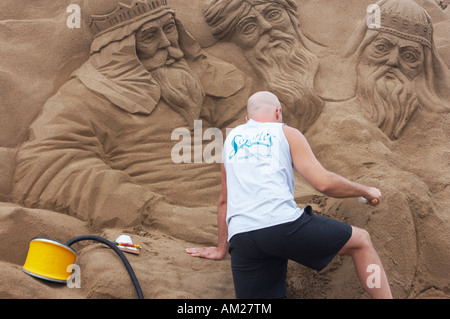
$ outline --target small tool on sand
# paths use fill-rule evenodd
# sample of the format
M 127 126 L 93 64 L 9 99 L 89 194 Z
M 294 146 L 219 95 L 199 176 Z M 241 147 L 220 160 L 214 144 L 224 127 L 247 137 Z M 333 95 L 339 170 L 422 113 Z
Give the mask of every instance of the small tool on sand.
M 120 235 L 116 240 L 114 243 L 120 250 L 126 252 L 134 254 L 139 255 L 141 246 L 133 244 L 131 237 L 127 235 Z
M 369 204 L 369 199 L 368 201 L 367 199 L 363 197 L 359 197 L 358 200 L 361 203 L 365 204 Z M 375 206 L 378 202 L 378 199 L 372 199 L 374 200 L 370 201 L 370 203 L 374 204 Z

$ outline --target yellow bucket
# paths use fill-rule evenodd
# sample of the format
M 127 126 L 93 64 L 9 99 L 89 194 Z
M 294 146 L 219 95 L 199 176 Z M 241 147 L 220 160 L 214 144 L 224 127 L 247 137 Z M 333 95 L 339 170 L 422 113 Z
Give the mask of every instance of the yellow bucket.
M 42 238 L 35 238 L 30 242 L 28 254 L 23 269 L 24 272 L 32 276 L 55 282 L 66 283 L 72 272 L 71 266 L 75 263 L 76 257 L 75 251 L 66 245 L 53 240 Z

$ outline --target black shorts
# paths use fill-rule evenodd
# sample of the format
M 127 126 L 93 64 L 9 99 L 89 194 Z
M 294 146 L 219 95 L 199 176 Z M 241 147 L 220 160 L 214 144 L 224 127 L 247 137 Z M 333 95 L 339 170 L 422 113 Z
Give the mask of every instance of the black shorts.
M 352 233 L 351 225 L 326 217 L 313 214 L 311 207 L 307 205 L 301 217 L 294 221 L 262 229 L 234 235 L 230 240 L 229 251 L 231 255 L 231 262 L 236 298 L 241 299 L 286 298 L 286 277 L 288 260 L 292 260 L 310 268 L 319 271 L 328 265 L 350 238 Z

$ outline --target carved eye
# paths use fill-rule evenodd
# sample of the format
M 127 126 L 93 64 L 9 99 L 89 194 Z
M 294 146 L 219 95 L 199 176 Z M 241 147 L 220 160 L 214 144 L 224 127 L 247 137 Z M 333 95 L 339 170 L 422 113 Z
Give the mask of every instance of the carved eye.
M 142 40 L 147 41 L 152 41 L 155 37 L 156 32 L 152 31 L 150 32 L 145 33 L 145 34 L 142 38 Z
M 253 22 L 250 22 L 246 24 L 241 28 L 241 33 L 245 35 L 249 35 L 253 33 L 257 27 L 257 24 Z
M 375 45 L 375 51 L 380 54 L 383 54 L 388 52 L 389 50 L 388 46 L 382 43 Z
M 163 31 L 165 32 L 163 33 L 167 33 L 165 34 L 173 32 L 176 28 L 175 24 L 173 23 L 171 23 L 165 26 Z
M 282 15 L 280 10 L 276 9 L 274 9 L 267 12 L 265 16 L 268 21 L 271 21 L 279 19 L 281 16 Z
M 157 33 L 157 29 L 153 27 L 150 27 L 144 30 L 139 30 L 136 34 L 136 39 L 139 41 L 144 42 L 142 41 L 150 42 L 154 39 Z
M 416 62 L 419 58 L 419 56 L 414 51 L 408 50 L 403 53 L 402 54 L 402 58 L 407 62 L 412 63 Z

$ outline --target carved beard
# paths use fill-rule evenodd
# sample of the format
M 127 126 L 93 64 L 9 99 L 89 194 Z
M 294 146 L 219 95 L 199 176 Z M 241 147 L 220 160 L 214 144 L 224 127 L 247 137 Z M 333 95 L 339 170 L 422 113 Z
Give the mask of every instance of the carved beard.
M 199 78 L 189 67 L 183 59 L 176 62 L 157 69 L 151 72 L 152 75 L 160 86 L 161 90 L 161 95 L 164 101 L 173 109 L 184 117 L 190 127 L 193 129 L 194 121 L 200 117 L 204 96 L 204 92 Z
M 287 124 L 294 126 L 305 132 L 317 119 L 321 113 L 323 108 L 323 103 L 313 91 L 313 80 L 318 64 L 317 57 L 305 49 L 301 43 L 293 36 L 277 30 L 272 30 L 270 34 L 263 35 L 257 45 L 252 49 L 245 52 L 246 57 L 257 73 L 264 81 L 271 92 L 277 95 L 280 100 L 284 105 L 283 117 Z
M 407 124 L 419 106 L 419 102 L 415 93 L 413 83 L 397 68 L 384 65 L 382 66 L 358 65 L 358 78 L 357 95 L 361 102 L 363 109 L 385 134 L 392 140 L 398 139 Z

